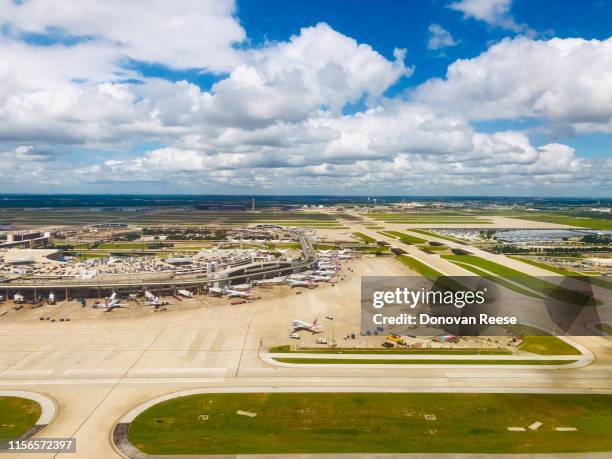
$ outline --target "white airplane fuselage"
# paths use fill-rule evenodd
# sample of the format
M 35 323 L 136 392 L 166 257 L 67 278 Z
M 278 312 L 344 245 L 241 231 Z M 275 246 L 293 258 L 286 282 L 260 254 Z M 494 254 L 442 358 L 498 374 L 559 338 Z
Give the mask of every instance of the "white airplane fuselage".
M 241 291 L 229 289 L 225 289 L 224 293 L 228 295 L 230 297 L 235 297 L 246 298 L 250 297 L 250 291 Z
M 289 279 L 288 279 L 286 283 L 292 287 L 303 287 L 310 288 L 314 287 L 314 283 L 310 281 L 305 280 Z
M 182 290 L 178 290 L 177 293 L 182 296 L 189 298 L 193 298 L 194 296 L 195 295 L 191 292 L 187 290 L 181 289 Z
M 316 319 L 311 323 L 301 320 L 295 319 L 290 323 L 294 331 L 304 330 L 309 331 L 313 333 L 318 333 L 322 331 L 322 327 L 318 323 L 318 319 Z

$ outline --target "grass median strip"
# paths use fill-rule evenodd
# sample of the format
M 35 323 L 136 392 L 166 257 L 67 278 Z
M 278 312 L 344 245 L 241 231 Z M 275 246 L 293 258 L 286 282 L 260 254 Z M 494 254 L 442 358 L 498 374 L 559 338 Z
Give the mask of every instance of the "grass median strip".
M 432 281 L 435 281 L 443 275 L 438 271 L 410 256 L 406 255 L 401 255 L 396 257 L 396 260 L 403 264 L 412 270 L 425 277 Z
M 517 256 L 510 256 L 510 258 L 541 268 L 557 274 L 569 277 L 610 290 L 612 290 L 612 282 L 607 281 L 594 276 L 590 276 L 573 271 L 568 270 L 555 266 L 528 258 Z
M 494 359 L 488 360 L 472 360 L 468 359 L 462 360 L 426 359 L 354 359 L 322 358 L 276 357 L 272 359 L 280 363 L 301 364 L 355 364 L 370 365 L 374 364 L 395 365 L 418 365 L 422 364 L 437 365 L 535 365 L 562 365 L 576 362 L 576 360 L 498 360 Z
M 367 348 L 341 349 L 301 348 L 297 350 L 293 350 L 287 345 L 273 347 L 269 349 L 269 353 L 284 353 L 298 355 L 302 353 L 333 354 L 337 355 L 350 354 L 370 354 L 393 355 L 411 354 L 454 355 L 512 355 L 511 351 L 503 349 L 480 349 L 476 348 L 464 349 L 403 349 Z
M 557 300 L 580 306 L 590 306 L 603 304 L 602 302 L 592 297 L 577 291 L 565 288 L 539 278 L 528 275 L 508 267 L 480 257 L 472 255 L 442 255 L 442 258 L 455 262 L 456 264 L 471 265 L 521 285 L 531 290 Z M 497 280 L 493 277 L 493 281 Z
M 358 238 L 363 240 L 364 242 L 369 243 L 375 243 L 376 241 L 377 240 L 363 233 L 359 232 L 354 232 L 353 235 Z
M 517 215 L 511 215 L 508 217 L 532 221 L 552 223 L 563 225 L 580 227 L 601 230 L 612 230 L 612 218 L 606 218 L 588 217 L 567 215 L 555 214 L 521 214 Z
M 598 323 L 597 325 L 596 323 L 596 328 L 602 332 L 608 335 L 612 335 L 612 325 L 611 325 L 604 323 Z
M 433 282 L 443 289 L 457 291 L 464 290 L 465 286 L 450 277 L 443 275 L 438 271 L 410 256 L 406 255 L 400 255 L 395 258 L 409 268 Z
M 18 437 L 33 427 L 41 414 L 41 408 L 39 404 L 32 400 L 16 397 L 0 397 L 0 444 Z
M 364 215 L 370 218 L 388 223 L 413 224 L 489 224 L 493 221 L 476 216 L 470 215 L 454 215 L 432 214 L 425 214 L 395 213 L 373 212 Z
M 521 287 L 521 286 L 507 280 L 505 278 L 493 275 L 481 270 L 470 264 L 458 262 L 454 262 L 459 266 L 465 269 L 486 279 L 496 283 L 510 290 L 514 291 L 523 295 L 528 296 L 535 298 L 541 299 L 543 297 L 538 294 L 526 289 Z
M 408 244 L 426 244 L 427 242 L 426 240 L 418 237 L 409 235 L 401 232 L 395 231 L 385 231 L 379 233 L 399 239 L 402 242 Z
M 523 337 L 523 342 L 518 349 L 522 351 L 529 352 L 541 355 L 580 355 L 581 352 L 566 342 L 555 336 L 549 335 L 542 335 L 543 331 L 539 329 L 522 324 L 515 325 L 506 325 L 505 328 L 514 335 Z
M 574 453 L 612 450 L 612 395 L 409 393 L 324 393 L 260 393 L 200 394 L 176 398 L 158 404 L 141 413 L 129 426 L 128 440 L 145 453 L 154 455 L 289 454 L 375 453 L 486 453 L 491 454 Z M 543 423 L 537 431 L 509 432 L 508 426 L 528 426 L 537 421 Z M 559 432 L 554 429 L 559 426 L 575 427 L 577 432 Z M 240 416 L 237 411 L 257 413 L 255 417 Z

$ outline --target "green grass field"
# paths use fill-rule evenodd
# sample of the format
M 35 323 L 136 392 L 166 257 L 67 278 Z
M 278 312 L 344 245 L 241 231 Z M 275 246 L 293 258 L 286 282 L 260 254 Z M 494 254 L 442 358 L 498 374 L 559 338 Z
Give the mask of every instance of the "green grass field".
M 416 246 L 420 249 L 426 249 L 432 251 L 444 251 L 449 250 L 449 247 L 445 245 L 434 245 L 425 244 Z
M 297 226 L 311 228 L 323 228 L 338 229 L 343 227 L 332 215 L 312 212 L 279 212 L 263 211 L 259 212 L 231 211 L 162 211 L 138 215 L 127 220 L 131 223 L 138 224 L 205 224 L 213 222 L 229 225 L 242 226 L 249 224 L 270 224 L 282 226 Z
M 134 242 L 124 242 L 126 243 L 119 242 L 114 243 L 104 243 L 100 244 L 95 248 L 102 249 L 115 249 L 136 250 L 145 250 L 149 248 L 148 243 Z
M 232 225 L 245 225 L 251 223 L 267 223 L 285 226 L 295 226 L 329 228 L 336 229 L 343 228 L 333 215 L 317 212 L 278 212 L 264 211 L 258 212 L 228 211 L 180 211 L 160 208 L 153 211 L 92 211 L 85 209 L 67 209 L 30 210 L 0 209 L 0 220 L 12 222 L 22 225 L 80 225 L 100 223 L 110 221 L 143 225 L 158 224 L 164 224 L 171 225 L 176 224 L 195 225 L 216 222 Z
M 505 328 L 511 333 L 517 336 L 523 336 L 524 342 L 519 346 L 519 350 L 542 355 L 581 355 L 580 351 L 564 341 L 555 336 L 549 335 L 541 335 L 542 331 L 538 329 L 522 324 L 508 325 Z
M 542 299 L 542 295 L 540 295 L 530 290 L 521 287 L 521 286 L 507 280 L 505 278 L 490 274 L 468 263 L 464 263 L 459 261 L 454 261 L 454 263 L 463 268 L 485 279 L 489 280 L 498 284 L 508 289 L 516 292 L 523 295 L 535 298 Z
M 612 336 L 612 326 L 605 323 L 598 323 L 595 327 L 604 333 Z
M 437 365 L 535 365 L 559 365 L 573 363 L 576 360 L 497 360 L 493 359 L 481 360 L 455 360 L 421 359 L 417 360 L 411 359 L 339 359 L 325 358 L 283 358 L 277 357 L 272 359 L 281 363 L 304 364 L 374 364 L 397 365 L 418 365 L 422 364 Z
M 299 243 L 294 243 L 288 242 L 290 243 L 267 243 L 264 245 L 268 248 L 293 249 L 297 249 L 301 248 Z
M 438 271 L 408 255 L 403 255 L 396 257 L 398 261 L 419 274 L 433 281 L 437 280 L 437 279 L 443 275 Z
M 20 225 L 27 225 L 31 226 L 40 225 L 82 225 L 100 223 L 110 221 L 123 221 L 138 215 L 142 212 L 121 211 L 92 211 L 80 209 L 68 210 L 70 209 L 58 209 L 40 210 L 28 209 L 24 210 L 6 209 L 0 209 L 0 221 L 8 221 Z
M 509 215 L 509 217 L 532 221 L 552 223 L 563 225 L 602 230 L 612 230 L 612 218 L 607 218 L 589 217 L 560 214 L 552 214 L 544 213 L 540 214 L 524 213 L 516 215 Z
M 438 271 L 410 256 L 406 255 L 395 256 L 397 258 L 395 259 L 420 275 L 425 277 L 436 284 L 443 289 L 456 291 L 465 289 L 465 286 L 461 284 L 454 279 L 443 275 Z
M 548 453 L 606 451 L 612 450 L 612 395 L 493 394 L 387 393 L 262 393 L 258 394 L 202 394 L 178 398 L 155 405 L 141 414 L 131 423 L 128 434 L 130 442 L 147 454 L 215 454 L 384 453 Z M 509 432 L 507 426 L 526 426 L 536 421 L 544 423 L 537 431 Z M 578 432 L 556 432 L 555 427 L 576 427 Z M 257 413 L 256 417 L 239 416 L 237 410 Z M 208 415 L 208 420 L 201 420 L 200 415 Z
M 554 355 L 580 355 L 579 351 L 565 342 L 553 336 L 526 336 L 524 343 L 519 346 L 520 350 L 537 354 Z
M 512 258 L 557 274 L 570 277 L 607 289 L 612 290 L 612 283 L 594 276 L 590 276 L 573 271 L 571 271 L 531 259 L 519 256 L 509 256 Z
M 363 233 L 359 232 L 354 232 L 353 235 L 358 238 L 363 240 L 364 242 L 369 243 L 375 243 L 376 241 L 377 240 Z
M 33 427 L 41 414 L 41 409 L 39 404 L 31 400 L 17 397 L 0 397 L 0 444 L 18 437 Z
M 511 355 L 512 351 L 505 349 L 483 349 L 479 348 L 467 349 L 417 349 L 395 348 L 391 349 L 383 348 L 366 348 L 348 349 L 337 348 L 333 349 L 327 348 L 301 348 L 293 351 L 289 345 L 283 345 L 270 348 L 269 353 L 284 353 L 298 356 L 301 353 L 334 354 L 373 354 L 390 355 L 413 354 L 452 355 Z M 549 335 L 541 335 L 542 331 L 522 324 L 514 325 L 509 325 L 505 328 L 513 335 L 523 337 L 523 343 L 519 346 L 519 350 L 540 355 L 581 355 L 580 351 L 564 341 L 555 336 Z
M 531 290 L 557 300 L 581 306 L 600 304 L 602 302 L 577 291 L 570 290 L 539 278 L 534 277 L 513 269 L 474 255 L 442 255 L 442 258 L 450 260 L 461 266 L 471 265 L 521 285 Z M 493 276 L 490 280 L 497 281 L 497 279 Z
M 372 213 L 364 214 L 375 220 L 383 221 L 386 223 L 409 224 L 489 224 L 493 222 L 473 215 L 447 212 L 449 213 L 396 213 L 374 212 Z
M 408 244 L 423 244 L 428 242 L 426 240 L 418 237 L 406 234 L 396 231 L 380 231 L 379 233 L 387 236 L 396 238 L 403 243 Z
M 381 347 L 379 348 L 337 348 L 333 349 L 325 348 L 301 348 L 298 350 L 291 350 L 290 345 L 271 347 L 268 352 L 275 353 L 283 353 L 292 354 L 309 353 L 332 354 L 368 354 L 397 355 L 405 354 L 460 355 L 511 355 L 511 351 L 503 349 L 482 349 L 478 348 L 470 349 L 417 349 L 399 348 L 389 349 Z

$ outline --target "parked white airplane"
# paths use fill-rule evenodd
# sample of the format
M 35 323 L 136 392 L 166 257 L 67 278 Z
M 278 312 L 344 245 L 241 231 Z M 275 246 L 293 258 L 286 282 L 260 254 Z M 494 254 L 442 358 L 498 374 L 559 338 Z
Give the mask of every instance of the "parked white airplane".
M 336 273 L 336 271 L 330 270 L 318 270 L 313 272 L 313 274 L 319 276 L 334 276 Z
M 234 285 L 233 288 L 235 290 L 242 291 L 246 291 L 250 290 L 251 285 L 247 283 L 243 283 L 243 284 Z
M 167 305 L 170 303 L 166 301 L 161 301 L 159 297 L 147 290 L 145 290 L 146 304 L 157 307 Z
M 16 293 L 13 297 L 13 301 L 16 303 L 24 303 L 25 301 L 25 297 L 19 293 Z
M 235 297 L 245 298 L 249 298 L 251 294 L 249 290 L 245 291 L 242 291 L 230 289 L 226 288 L 225 290 L 224 288 L 224 293 L 230 297 L 230 298 Z
M 302 287 L 313 288 L 317 285 L 313 282 L 308 280 L 288 279 L 286 281 L 289 286 L 294 287 Z
M 307 322 L 296 319 L 292 320 L 291 325 L 293 328 L 294 332 L 300 330 L 305 330 L 309 331 L 313 333 L 319 333 L 323 330 L 322 326 L 318 324 L 318 318 L 316 317 L 312 323 Z
M 144 294 L 148 301 L 150 302 L 159 301 L 159 297 L 158 297 L 149 291 L 147 290 L 146 289 Z
M 340 270 L 340 267 L 336 265 L 329 264 L 325 264 L 319 263 L 318 266 L 319 270 L 333 271 L 336 272 Z
M 313 275 L 309 276 L 309 279 L 316 282 L 327 282 L 331 281 L 331 277 L 329 276 L 328 276 Z
M 100 304 L 100 302 L 94 303 L 93 308 L 104 308 L 106 312 L 110 312 L 115 309 L 125 307 L 129 305 L 122 303 L 121 304 L 119 299 L 118 298 L 111 299 L 109 299 Z
M 191 291 L 183 289 L 181 289 L 176 292 L 183 297 L 192 298 L 194 297 L 194 295 Z
M 285 282 L 285 277 L 274 277 L 276 278 L 265 279 L 256 281 L 254 282 L 258 285 L 276 285 L 281 284 Z
M 209 288 L 209 293 L 216 296 L 222 296 L 224 293 L 224 289 L 219 287 L 213 287 Z

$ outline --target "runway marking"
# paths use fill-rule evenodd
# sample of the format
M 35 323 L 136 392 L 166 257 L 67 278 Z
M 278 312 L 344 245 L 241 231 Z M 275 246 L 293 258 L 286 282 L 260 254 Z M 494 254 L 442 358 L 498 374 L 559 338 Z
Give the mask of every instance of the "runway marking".
M 147 348 L 143 349 L 136 358 L 133 359 L 128 367 L 119 378 L 114 379 L 110 388 L 91 411 L 86 415 L 73 432 L 71 436 L 76 437 L 79 432 L 91 417 L 110 396 L 121 383 L 121 382 L 126 380 L 128 374 L 140 360 L 149 348 L 155 344 L 155 343 L 165 331 L 167 331 L 171 321 L 167 321 L 164 325 L 154 337 Z
M 130 370 L 128 374 L 128 378 L 130 375 L 163 374 L 182 374 L 191 373 L 198 374 L 225 375 L 231 369 L 227 368 L 214 367 L 206 368 L 198 367 L 200 368 L 167 368 L 135 369 Z
M 67 369 L 62 372 L 62 374 L 67 375 L 83 374 L 102 375 L 113 375 L 117 374 L 118 376 L 125 371 L 125 368 L 119 369 L 101 369 L 97 368 L 89 369 L 85 368 L 81 369 L 77 368 L 78 369 Z
M 45 370 L 6 370 L 2 372 L 2 376 L 45 376 L 50 375 L 56 370 L 50 369 Z

